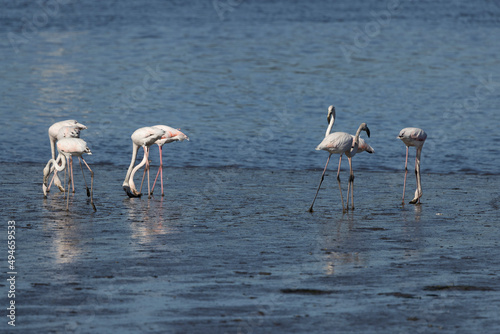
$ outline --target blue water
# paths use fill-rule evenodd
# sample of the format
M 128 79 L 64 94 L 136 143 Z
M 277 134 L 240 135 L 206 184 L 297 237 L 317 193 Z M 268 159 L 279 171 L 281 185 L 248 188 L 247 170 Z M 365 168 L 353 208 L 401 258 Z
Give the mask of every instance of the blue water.
M 43 166 L 50 156 L 47 128 L 55 121 L 74 118 L 89 127 L 82 134 L 94 154 L 87 159 L 92 165 L 108 163 L 125 170 L 130 161 L 131 147 L 130 135 L 136 128 L 156 124 L 163 124 L 182 129 L 192 141 L 166 145 L 165 162 L 171 166 L 238 166 L 244 168 L 282 169 L 314 169 L 323 167 L 327 154 L 313 150 L 325 134 L 327 108 L 331 103 L 337 108 L 337 120 L 333 130 L 354 133 L 361 122 L 367 122 L 373 136 L 367 141 L 377 150 L 373 156 L 365 153 L 355 158 L 355 168 L 370 171 L 401 171 L 404 164 L 405 147 L 396 137 L 402 127 L 422 127 L 429 134 L 423 150 L 422 169 L 424 173 L 457 173 L 498 174 L 500 159 L 498 155 L 500 115 L 500 2 L 496 0 L 460 1 L 269 1 L 246 0 L 182 1 L 100 1 L 54 0 L 41 2 L 0 0 L 0 114 L 2 122 L 0 162 L 35 162 Z

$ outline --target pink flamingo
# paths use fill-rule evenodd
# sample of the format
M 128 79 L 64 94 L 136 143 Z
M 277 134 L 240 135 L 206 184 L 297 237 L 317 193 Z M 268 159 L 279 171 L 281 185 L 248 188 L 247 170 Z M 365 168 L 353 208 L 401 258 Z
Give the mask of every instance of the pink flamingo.
M 159 148 L 160 161 L 160 165 L 151 191 L 150 195 L 153 195 L 154 190 L 157 179 L 159 174 L 161 179 L 161 195 L 164 196 L 163 185 L 163 175 L 162 168 L 163 170 L 162 155 L 162 146 L 167 143 L 172 143 L 170 142 L 189 140 L 189 138 L 183 133 L 179 129 L 175 129 L 171 127 L 164 125 L 157 125 L 153 126 L 164 131 L 164 135 L 154 143 L 157 144 Z
M 359 142 L 359 138 L 361 131 L 365 131 L 369 138 L 370 134 L 369 129 L 365 123 L 362 123 L 359 127 L 354 138 L 354 145 L 353 142 L 353 136 L 344 132 L 335 132 L 327 135 L 323 140 L 316 148 L 316 150 L 324 150 L 330 153 L 315 197 L 308 212 L 312 212 L 313 205 L 322 182 L 331 155 L 335 153 L 340 154 L 339 161 L 339 166 L 337 174 L 337 179 L 339 183 L 339 187 L 341 194 L 341 198 L 343 211 L 348 210 L 349 204 L 349 191 L 351 191 L 351 201 L 352 209 L 354 209 L 353 192 L 354 173 L 352 167 L 352 157 L 358 152 Z M 350 169 L 350 176 L 348 186 L 347 206 L 344 210 L 344 205 L 343 198 L 340 186 L 340 179 L 339 175 L 342 155 L 345 154 L 348 158 Z M 333 122 L 331 119 L 329 129 L 333 126 Z
M 419 128 L 408 127 L 401 130 L 397 138 L 401 139 L 406 146 L 406 150 L 405 171 L 403 193 L 402 203 L 404 206 L 405 189 L 406 185 L 406 181 L 408 169 L 407 168 L 409 148 L 411 146 L 415 146 L 416 148 L 415 171 L 417 186 L 415 193 L 414 199 L 408 203 L 413 204 L 420 203 L 420 198 L 422 195 L 421 181 L 420 166 L 420 160 L 422 148 L 427 137 L 425 131 Z
M 149 162 L 148 158 L 149 154 L 149 147 L 162 137 L 164 131 L 158 128 L 152 127 L 144 127 L 136 130 L 131 136 L 133 146 L 132 159 L 122 186 L 126 193 L 130 197 L 139 197 L 142 195 L 140 191 L 137 191 L 133 178 L 136 171 L 146 164 L 145 171 L 147 170 L 148 174 L 148 197 L 150 196 L 149 170 Z M 142 161 L 134 169 L 134 164 L 140 147 L 143 147 L 144 151 L 144 156 Z
M 74 156 L 78 156 L 85 164 L 89 170 L 91 175 L 91 183 L 90 198 L 92 207 L 95 212 L 96 208 L 93 201 L 93 180 L 94 174 L 93 172 L 82 156 L 84 154 L 92 154 L 85 141 L 79 138 L 63 138 L 57 141 L 57 149 L 60 154 L 58 158 L 61 162 L 61 164 L 59 167 L 59 161 L 55 159 L 50 159 L 44 169 L 43 174 L 44 174 L 43 183 L 44 188 L 46 188 L 48 176 L 50 175 L 51 165 L 58 171 L 62 171 L 66 168 L 67 160 Z M 68 179 L 67 203 L 66 210 L 69 210 L 69 190 L 71 179 L 71 173 Z
M 87 127 L 75 120 L 66 120 L 64 121 L 56 122 L 49 127 L 48 132 L 51 147 L 52 159 L 56 159 L 55 154 L 55 144 L 58 139 L 58 134 L 60 129 L 65 126 L 75 126 L 80 130 L 87 129 Z M 52 184 L 52 182 L 58 187 L 61 192 L 64 192 L 65 190 L 61 183 L 61 182 L 57 175 L 57 169 L 51 182 L 47 188 L 45 193 L 49 191 Z M 73 190 L 74 192 L 74 187 Z

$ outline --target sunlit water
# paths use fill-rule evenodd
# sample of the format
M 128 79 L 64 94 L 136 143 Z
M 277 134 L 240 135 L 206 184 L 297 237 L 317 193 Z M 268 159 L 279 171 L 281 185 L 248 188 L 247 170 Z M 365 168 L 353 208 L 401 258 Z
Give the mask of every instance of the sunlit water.
M 498 174 L 500 83 L 500 6 L 498 1 L 357 1 L 313 2 L 265 1 L 138 2 L 134 1 L 63 1 L 57 6 L 42 8 L 33 1 L 3 1 L 0 24 L 0 82 L 3 149 L 0 153 L 0 162 L 47 162 L 50 153 L 47 129 L 54 121 L 75 118 L 89 127 L 82 135 L 93 151 L 90 163 L 111 163 L 123 169 L 128 165 L 131 153 L 130 134 L 139 127 L 161 123 L 182 129 L 192 140 L 166 146 L 165 161 L 171 166 L 233 166 L 270 169 L 315 169 L 323 166 L 327 153 L 314 151 L 325 132 L 327 106 L 336 105 L 337 119 L 334 130 L 354 133 L 361 122 L 368 123 L 372 136 L 369 141 L 377 153 L 355 158 L 355 169 L 374 171 L 402 170 L 405 147 L 396 137 L 401 127 L 422 127 L 428 134 L 422 157 L 422 172 Z

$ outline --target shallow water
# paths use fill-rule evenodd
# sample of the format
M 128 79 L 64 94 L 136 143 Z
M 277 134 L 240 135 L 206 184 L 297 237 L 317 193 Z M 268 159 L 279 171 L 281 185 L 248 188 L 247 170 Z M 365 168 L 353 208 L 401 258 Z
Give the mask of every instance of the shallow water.
M 334 171 L 328 173 L 312 214 L 307 212 L 320 176 L 319 171 L 277 171 L 231 168 L 166 168 L 166 195 L 130 200 L 116 184 L 121 178 L 111 165 L 95 165 L 95 198 L 97 212 L 93 213 L 86 197 L 81 177 L 76 180 L 77 192 L 70 195 L 70 212 L 65 212 L 65 195 L 54 191 L 44 200 L 38 178 L 40 166 L 36 164 L 0 164 L 0 172 L 9 179 L 20 165 L 27 172 L 23 182 L 7 184 L 13 191 L 1 194 L 5 219 L 16 219 L 18 328 L 25 333 L 54 332 L 69 333 L 114 332 L 264 333 L 271 332 L 302 333 L 306 331 L 371 332 L 453 333 L 485 331 L 494 332 L 498 326 L 498 314 L 493 307 L 499 299 L 500 285 L 498 208 L 500 183 L 498 176 L 423 174 L 423 204 L 400 206 L 403 173 L 358 172 L 355 183 L 355 210 L 343 215 Z M 409 196 L 416 180 L 409 178 Z

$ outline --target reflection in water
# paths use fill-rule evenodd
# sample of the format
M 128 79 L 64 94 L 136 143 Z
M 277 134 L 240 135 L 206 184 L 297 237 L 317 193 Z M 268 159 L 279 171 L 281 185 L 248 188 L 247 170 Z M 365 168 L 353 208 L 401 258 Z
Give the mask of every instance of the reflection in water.
M 136 246 L 148 244 L 160 247 L 162 246 L 158 243 L 158 236 L 169 234 L 178 233 L 178 229 L 173 225 L 170 217 L 175 216 L 172 212 L 169 212 L 169 218 L 164 218 L 164 212 L 170 208 L 164 208 L 164 198 L 160 196 L 160 199 L 153 197 L 152 199 L 140 198 L 135 198 L 125 199 L 124 202 L 129 216 L 131 231 L 131 238 L 136 244 Z
M 365 266 L 368 262 L 367 255 L 361 252 L 352 250 L 353 246 L 360 243 L 354 240 L 352 232 L 355 225 L 355 221 L 352 212 L 344 215 L 343 214 L 341 219 L 336 222 L 329 222 L 323 225 L 327 229 L 320 234 L 325 237 L 320 242 L 321 248 L 327 256 L 322 259 L 325 263 L 323 267 L 326 275 L 331 275 L 338 274 L 349 271 L 355 266 Z
M 80 222 L 75 222 L 74 217 L 76 213 L 71 211 L 66 211 L 65 193 L 54 191 L 49 197 L 44 199 L 44 207 L 47 213 L 42 220 L 43 226 L 51 236 L 52 245 L 55 253 L 54 259 L 57 264 L 64 264 L 76 262 L 87 250 L 85 247 L 86 244 L 84 235 L 87 228 L 86 226 L 82 226 Z M 74 195 L 70 194 L 70 202 Z

